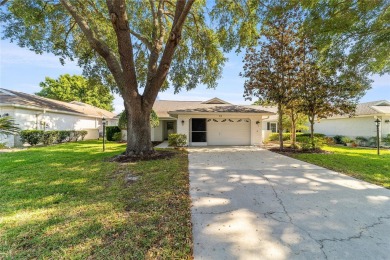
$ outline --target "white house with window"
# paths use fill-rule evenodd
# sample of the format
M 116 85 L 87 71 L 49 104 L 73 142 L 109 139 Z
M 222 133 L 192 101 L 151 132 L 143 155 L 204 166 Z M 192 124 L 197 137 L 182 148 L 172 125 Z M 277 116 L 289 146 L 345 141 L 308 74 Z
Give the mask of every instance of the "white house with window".
M 107 125 L 117 125 L 118 120 L 112 112 L 79 102 L 64 102 L 15 91 L 0 88 L 0 116 L 11 116 L 20 129 L 25 130 L 87 130 L 88 133 L 85 139 L 97 139 L 102 129 L 102 117 L 107 119 Z M 21 145 L 19 136 L 10 136 L 0 135 L 0 142 L 10 147 L 19 146 Z
M 258 145 L 262 144 L 265 130 L 263 120 L 275 114 L 258 106 L 234 105 L 218 98 L 214 98 L 206 101 L 180 101 L 156 100 L 153 108 L 159 118 L 160 122 L 159 126 L 151 129 L 151 135 L 152 141 L 162 141 L 167 140 L 170 133 L 178 133 L 187 135 L 187 145 L 192 146 L 219 145 Z

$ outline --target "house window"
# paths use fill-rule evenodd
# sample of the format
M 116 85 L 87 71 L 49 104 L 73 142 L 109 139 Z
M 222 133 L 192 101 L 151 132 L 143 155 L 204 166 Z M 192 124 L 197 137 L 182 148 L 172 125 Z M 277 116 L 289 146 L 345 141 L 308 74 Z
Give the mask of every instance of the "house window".
M 169 131 L 170 130 L 174 130 L 174 122 L 170 121 L 171 122 L 167 122 L 167 130 Z
M 191 142 L 207 142 L 206 133 L 206 119 L 192 119 L 191 122 Z
M 276 133 L 277 131 L 277 123 L 273 122 L 267 122 L 267 130 L 271 130 L 272 133 Z

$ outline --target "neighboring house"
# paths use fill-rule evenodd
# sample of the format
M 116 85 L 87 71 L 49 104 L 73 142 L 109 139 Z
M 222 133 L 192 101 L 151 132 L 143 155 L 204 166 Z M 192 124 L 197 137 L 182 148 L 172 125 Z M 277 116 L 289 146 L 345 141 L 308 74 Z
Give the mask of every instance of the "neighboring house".
M 160 141 L 167 140 L 170 133 L 186 134 L 187 138 L 187 143 L 189 146 L 206 145 L 257 145 L 261 144 L 263 139 L 262 126 L 262 119 L 274 113 L 261 109 L 257 106 L 240 106 L 232 104 L 217 98 L 214 98 L 203 102 L 201 101 L 178 101 L 156 100 L 153 108 L 159 117 L 160 123 L 158 127 L 151 129 L 151 135 L 152 141 Z
M 314 126 L 315 132 L 324 134 L 330 136 L 341 135 L 353 138 L 358 136 L 367 137 L 371 137 L 376 136 L 376 126 L 375 121 L 378 117 L 381 121 L 379 129 L 380 136 L 384 137 L 390 134 L 390 102 L 385 100 L 379 100 L 381 101 L 376 101 L 358 104 L 354 116 L 350 117 L 347 115 L 338 115 L 330 117 L 326 119 L 320 119 Z
M 107 118 L 107 125 L 117 125 L 117 120 L 114 113 L 83 103 L 74 101 L 69 103 L 41 97 L 24 93 L 0 88 L 0 116 L 11 116 L 22 130 L 34 129 L 43 130 L 87 130 L 88 132 L 86 139 L 97 139 L 102 129 L 102 118 Z M 19 136 L 0 136 L 0 141 L 10 147 L 21 145 Z

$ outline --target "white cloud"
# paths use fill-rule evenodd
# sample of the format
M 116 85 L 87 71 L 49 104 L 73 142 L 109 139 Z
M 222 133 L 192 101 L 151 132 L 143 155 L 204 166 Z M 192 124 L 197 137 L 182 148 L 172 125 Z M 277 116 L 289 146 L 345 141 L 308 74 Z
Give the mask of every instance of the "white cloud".
M 59 60 L 59 57 L 52 55 L 54 54 L 45 53 L 41 55 L 34 52 L 26 48 L 22 48 L 14 44 L 8 43 L 6 41 L 2 40 L 0 44 L 0 67 L 16 66 L 20 65 L 25 66 L 31 66 L 45 68 L 63 68 Z M 65 65 L 67 70 L 72 70 L 76 71 L 81 72 L 81 68 L 77 66 L 77 61 L 65 60 Z

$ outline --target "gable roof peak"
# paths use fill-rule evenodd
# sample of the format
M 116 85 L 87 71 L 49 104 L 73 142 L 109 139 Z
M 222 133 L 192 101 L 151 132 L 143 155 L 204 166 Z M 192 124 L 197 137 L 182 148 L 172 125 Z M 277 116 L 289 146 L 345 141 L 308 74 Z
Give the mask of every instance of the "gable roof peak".
M 202 104 L 227 104 L 232 105 L 232 104 L 216 97 L 213 98 L 209 100 L 207 100 L 201 103 Z

